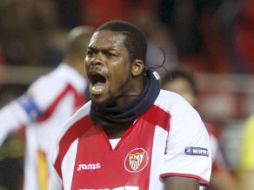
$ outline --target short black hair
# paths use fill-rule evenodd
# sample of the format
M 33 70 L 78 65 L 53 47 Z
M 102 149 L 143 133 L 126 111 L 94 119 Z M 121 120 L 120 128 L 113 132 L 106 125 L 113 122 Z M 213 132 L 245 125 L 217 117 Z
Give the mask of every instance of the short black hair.
M 161 81 L 161 83 L 162 87 L 166 85 L 167 82 L 173 81 L 177 79 L 181 79 L 185 80 L 189 84 L 194 95 L 197 96 L 198 94 L 197 86 L 196 81 L 193 74 L 190 72 L 184 69 L 180 68 L 176 68 L 171 70 L 164 75 Z
M 127 36 L 126 37 L 124 44 L 127 49 L 129 53 L 129 57 L 131 62 L 136 59 L 139 59 L 144 61 L 145 62 L 147 47 L 147 41 L 144 34 L 138 28 L 131 24 L 125 21 L 119 20 L 112 20 L 105 23 L 96 29 L 96 31 L 101 31 L 106 30 L 114 32 L 119 32 Z

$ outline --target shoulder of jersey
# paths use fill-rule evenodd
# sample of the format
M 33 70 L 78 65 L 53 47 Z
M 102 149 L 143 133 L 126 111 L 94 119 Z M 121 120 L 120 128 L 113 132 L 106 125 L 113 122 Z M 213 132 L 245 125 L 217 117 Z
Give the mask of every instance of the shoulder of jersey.
M 86 103 L 71 116 L 67 123 L 68 126 L 71 126 L 72 125 L 81 119 L 89 115 L 91 106 L 91 101 L 89 101 Z
M 186 109 L 191 107 L 187 101 L 181 96 L 174 92 L 168 91 L 161 89 L 159 95 L 154 104 L 162 109 L 166 111 L 171 111 L 176 110 L 174 111 Z
M 32 88 L 36 90 L 45 89 L 47 89 L 51 87 L 55 87 L 51 90 L 57 91 L 69 84 L 78 89 L 82 88 L 83 90 L 86 85 L 86 83 L 84 77 L 79 74 L 76 70 L 66 64 L 60 64 L 59 66 L 50 72 L 44 75 L 43 75 L 39 78 L 32 84 Z

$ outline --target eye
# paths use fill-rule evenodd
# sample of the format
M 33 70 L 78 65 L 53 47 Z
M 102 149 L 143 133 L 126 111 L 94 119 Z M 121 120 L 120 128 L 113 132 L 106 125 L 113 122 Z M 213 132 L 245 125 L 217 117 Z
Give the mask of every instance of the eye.
M 88 49 L 86 55 L 89 56 L 93 55 L 93 51 Z
M 116 56 L 116 54 L 112 52 L 105 52 L 105 53 L 107 57 L 112 57 Z

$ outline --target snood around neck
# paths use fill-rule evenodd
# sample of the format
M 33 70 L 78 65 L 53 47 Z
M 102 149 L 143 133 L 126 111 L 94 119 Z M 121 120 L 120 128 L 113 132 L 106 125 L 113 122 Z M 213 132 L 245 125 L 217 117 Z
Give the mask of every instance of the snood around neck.
M 153 71 L 149 70 L 147 70 L 144 82 L 144 88 L 140 95 L 134 100 L 124 105 L 119 106 L 105 105 L 99 105 L 95 103 L 92 102 L 90 116 L 93 121 L 98 124 L 99 124 L 104 127 L 116 127 L 120 125 L 129 125 L 131 124 L 152 106 L 160 91 L 160 85 L 159 80 L 156 79 L 153 73 Z

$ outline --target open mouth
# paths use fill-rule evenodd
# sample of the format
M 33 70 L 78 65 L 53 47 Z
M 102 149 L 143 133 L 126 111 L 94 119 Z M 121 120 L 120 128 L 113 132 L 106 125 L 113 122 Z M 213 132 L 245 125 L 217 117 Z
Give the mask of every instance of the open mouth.
M 90 92 L 95 95 L 97 95 L 102 94 L 102 93 L 104 90 L 106 86 L 106 77 L 99 73 L 91 73 L 89 74 L 90 88 Z

